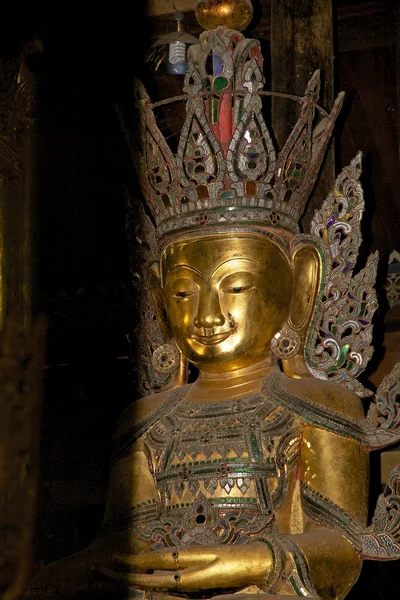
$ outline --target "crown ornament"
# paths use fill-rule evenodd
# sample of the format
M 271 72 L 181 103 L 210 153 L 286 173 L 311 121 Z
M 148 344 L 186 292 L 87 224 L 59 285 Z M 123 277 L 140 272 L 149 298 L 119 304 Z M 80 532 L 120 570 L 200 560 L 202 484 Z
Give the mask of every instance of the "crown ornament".
M 204 229 L 218 229 L 229 226 L 259 228 L 276 228 L 294 234 L 299 232 L 298 223 L 314 186 L 327 145 L 345 96 L 340 93 L 329 115 L 319 107 L 320 74 L 317 70 L 310 79 L 304 97 L 293 97 L 300 105 L 299 117 L 286 143 L 280 152 L 276 152 L 271 134 L 262 115 L 262 96 L 275 94 L 264 90 L 263 62 L 259 41 L 245 38 L 240 32 L 220 26 L 211 31 L 205 31 L 200 37 L 200 43 L 190 47 L 188 54 L 188 67 L 183 90 L 186 103 L 186 116 L 180 137 L 177 153 L 172 152 L 158 127 L 149 96 L 141 83 L 136 83 L 137 102 L 141 118 L 140 143 L 136 150 L 136 164 L 145 202 L 155 222 L 157 237 L 162 245 L 175 236 Z M 316 112 L 320 117 L 315 124 Z

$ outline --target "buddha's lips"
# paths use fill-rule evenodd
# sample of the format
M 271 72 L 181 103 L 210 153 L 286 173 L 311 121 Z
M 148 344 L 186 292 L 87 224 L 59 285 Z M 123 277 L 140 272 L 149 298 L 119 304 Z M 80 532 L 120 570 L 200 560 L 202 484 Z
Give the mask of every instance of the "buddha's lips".
M 214 345 L 220 343 L 220 342 L 226 340 L 233 332 L 234 334 L 234 330 L 229 330 L 229 331 L 217 334 L 210 336 L 204 336 L 193 334 L 192 333 L 191 338 L 200 343 L 206 345 Z

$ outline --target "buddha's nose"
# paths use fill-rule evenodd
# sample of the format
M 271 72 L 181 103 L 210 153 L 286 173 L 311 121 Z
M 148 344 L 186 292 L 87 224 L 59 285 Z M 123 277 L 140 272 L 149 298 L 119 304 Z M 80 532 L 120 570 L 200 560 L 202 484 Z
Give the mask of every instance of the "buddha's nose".
M 207 289 L 200 291 L 198 310 L 197 315 L 195 318 L 194 323 L 196 327 L 208 329 L 223 325 L 225 322 L 225 318 L 221 310 L 218 290 L 208 287 Z

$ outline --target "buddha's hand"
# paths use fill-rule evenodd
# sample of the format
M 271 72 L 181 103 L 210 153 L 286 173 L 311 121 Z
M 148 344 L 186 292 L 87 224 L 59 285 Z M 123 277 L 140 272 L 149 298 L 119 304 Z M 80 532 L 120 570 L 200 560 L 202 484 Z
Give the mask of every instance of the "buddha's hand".
M 256 543 L 249 545 L 203 546 L 181 547 L 162 550 L 136 556 L 115 554 L 113 558 L 115 569 L 96 567 L 96 571 L 109 578 L 125 582 L 128 586 L 144 590 L 151 590 L 163 592 L 191 594 L 202 590 L 227 591 L 235 591 L 251 585 L 262 585 L 265 580 L 269 578 L 273 563 L 271 553 L 267 545 L 260 543 Z

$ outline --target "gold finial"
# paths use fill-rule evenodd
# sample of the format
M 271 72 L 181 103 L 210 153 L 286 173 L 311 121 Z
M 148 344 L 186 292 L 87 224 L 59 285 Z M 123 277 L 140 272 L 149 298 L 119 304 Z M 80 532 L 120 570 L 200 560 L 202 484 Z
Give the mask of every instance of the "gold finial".
M 241 31 L 245 29 L 249 24 L 253 16 L 253 9 L 251 0 L 198 0 L 195 13 L 198 23 L 206 30 L 214 29 L 218 26 L 225 26 L 230 29 Z

